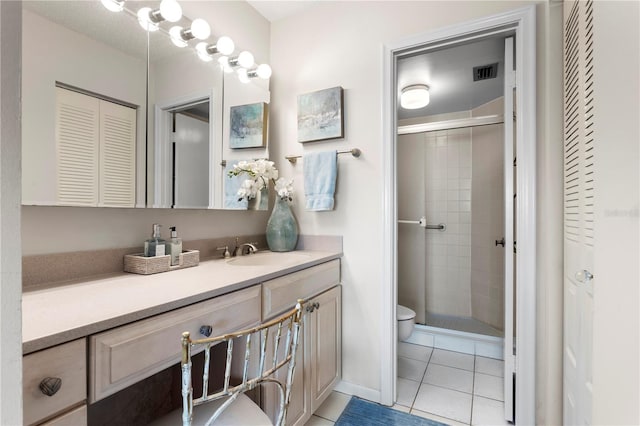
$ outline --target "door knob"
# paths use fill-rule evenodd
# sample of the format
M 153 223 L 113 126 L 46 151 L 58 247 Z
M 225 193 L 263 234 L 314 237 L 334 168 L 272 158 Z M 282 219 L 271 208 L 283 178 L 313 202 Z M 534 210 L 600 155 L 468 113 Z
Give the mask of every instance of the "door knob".
M 594 278 L 593 274 L 586 270 L 581 270 L 577 272 L 574 274 L 576 280 L 582 283 L 584 283 Z

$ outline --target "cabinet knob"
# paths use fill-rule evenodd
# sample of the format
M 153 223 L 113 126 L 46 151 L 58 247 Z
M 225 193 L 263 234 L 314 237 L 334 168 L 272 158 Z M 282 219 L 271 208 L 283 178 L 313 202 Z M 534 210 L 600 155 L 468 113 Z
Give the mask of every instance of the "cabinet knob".
M 40 382 L 39 387 L 42 393 L 48 396 L 53 396 L 61 387 L 62 383 L 62 379 L 55 377 L 46 377 Z
M 319 302 L 314 302 L 313 305 L 314 309 L 319 309 L 320 305 Z
M 200 334 L 206 337 L 210 337 L 212 333 L 212 326 L 208 325 L 202 325 L 199 330 Z

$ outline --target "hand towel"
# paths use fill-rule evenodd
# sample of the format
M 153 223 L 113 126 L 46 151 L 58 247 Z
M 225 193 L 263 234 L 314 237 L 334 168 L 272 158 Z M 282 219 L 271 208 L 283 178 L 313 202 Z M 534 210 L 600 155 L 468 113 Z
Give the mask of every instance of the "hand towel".
M 225 195 L 224 200 L 224 208 L 233 209 L 246 210 L 249 202 L 245 199 L 239 200 L 239 197 L 237 193 L 247 176 L 243 175 L 233 176 L 229 177 L 227 173 L 234 167 L 229 165 L 224 172 L 224 191 Z
M 311 211 L 326 211 L 333 210 L 334 206 L 334 197 L 337 174 L 337 150 L 323 152 L 306 154 L 303 156 L 304 178 L 304 184 L 306 200 L 306 210 Z

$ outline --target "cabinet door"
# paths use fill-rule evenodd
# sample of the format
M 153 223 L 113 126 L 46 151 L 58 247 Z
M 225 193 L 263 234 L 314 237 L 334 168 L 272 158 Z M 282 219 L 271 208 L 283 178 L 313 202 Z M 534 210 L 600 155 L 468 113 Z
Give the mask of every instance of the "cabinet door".
M 306 322 L 304 335 L 308 350 L 311 393 L 311 407 L 313 412 L 318 408 L 331 392 L 341 377 L 341 286 L 340 285 L 314 298 L 311 302 L 315 308 Z
M 100 135 L 99 144 L 100 148 L 99 167 L 99 194 L 98 207 L 135 207 L 135 170 L 136 158 L 135 154 L 136 136 L 136 109 L 101 100 L 100 105 Z
M 56 204 L 60 205 L 79 206 L 96 206 L 98 201 L 99 167 L 99 122 L 100 100 L 92 97 L 60 88 L 56 88 L 56 120 L 57 190 Z

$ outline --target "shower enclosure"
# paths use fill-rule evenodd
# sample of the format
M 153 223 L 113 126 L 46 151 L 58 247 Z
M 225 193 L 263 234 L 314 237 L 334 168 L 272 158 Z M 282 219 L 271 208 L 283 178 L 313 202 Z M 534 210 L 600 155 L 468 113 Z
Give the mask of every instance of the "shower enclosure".
M 503 124 L 482 125 L 484 126 L 429 131 L 399 135 L 397 148 L 398 162 L 398 216 L 401 220 L 398 226 L 398 261 L 399 303 L 416 310 L 418 323 L 436 327 L 502 337 L 504 328 L 504 231 Z M 425 117 L 423 123 L 460 123 L 464 125 L 464 119 L 481 116 L 501 116 L 504 98 L 500 97 L 472 110 Z M 427 223 L 419 223 L 423 216 Z

